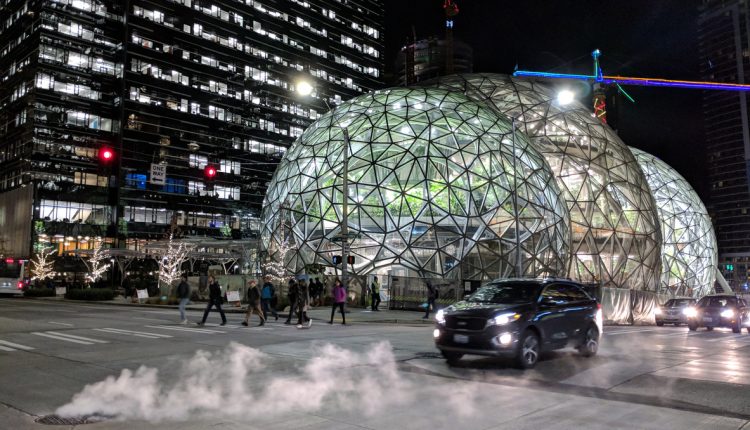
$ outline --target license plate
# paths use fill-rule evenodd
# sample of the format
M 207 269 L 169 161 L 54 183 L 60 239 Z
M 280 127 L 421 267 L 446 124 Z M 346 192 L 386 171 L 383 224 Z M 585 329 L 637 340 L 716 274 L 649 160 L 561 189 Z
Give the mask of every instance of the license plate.
M 459 343 L 468 343 L 469 341 L 469 337 L 466 335 L 455 334 L 454 337 L 454 342 Z
M 705 322 L 712 322 L 712 318 L 710 317 L 704 317 L 703 320 Z

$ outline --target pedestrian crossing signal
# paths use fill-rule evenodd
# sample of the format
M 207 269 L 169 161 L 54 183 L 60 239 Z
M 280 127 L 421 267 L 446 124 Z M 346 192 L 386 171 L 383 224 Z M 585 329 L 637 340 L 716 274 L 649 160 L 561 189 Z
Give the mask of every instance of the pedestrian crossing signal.
M 355 262 L 355 257 L 351 255 L 347 256 L 347 263 L 350 264 L 354 264 Z
M 334 255 L 332 260 L 335 265 L 341 264 L 342 260 L 342 256 L 338 255 Z

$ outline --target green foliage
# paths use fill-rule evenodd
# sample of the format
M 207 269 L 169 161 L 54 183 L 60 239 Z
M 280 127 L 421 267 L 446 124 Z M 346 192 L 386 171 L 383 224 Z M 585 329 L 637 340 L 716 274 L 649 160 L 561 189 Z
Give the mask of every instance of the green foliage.
M 54 297 L 56 294 L 56 290 L 52 288 L 30 288 L 24 290 L 23 293 L 24 297 Z
M 106 300 L 112 300 L 114 297 L 114 290 L 107 288 L 91 288 L 89 289 L 68 289 L 65 298 L 71 300 L 89 300 L 93 301 Z

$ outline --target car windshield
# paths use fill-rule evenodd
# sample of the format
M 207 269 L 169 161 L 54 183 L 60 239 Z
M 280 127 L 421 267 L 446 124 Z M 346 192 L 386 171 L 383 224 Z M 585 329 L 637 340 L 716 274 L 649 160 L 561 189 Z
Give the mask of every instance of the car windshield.
M 700 307 L 717 307 L 736 306 L 737 302 L 736 298 L 732 297 L 720 297 L 714 296 L 716 297 L 704 297 L 700 302 Z
M 691 305 L 694 301 L 690 299 L 671 299 L 666 302 L 664 306 L 671 307 L 681 307 Z
M 468 302 L 477 302 L 499 304 L 515 304 L 533 302 L 538 286 L 528 283 L 500 283 L 498 284 L 489 284 L 480 288 L 467 299 Z

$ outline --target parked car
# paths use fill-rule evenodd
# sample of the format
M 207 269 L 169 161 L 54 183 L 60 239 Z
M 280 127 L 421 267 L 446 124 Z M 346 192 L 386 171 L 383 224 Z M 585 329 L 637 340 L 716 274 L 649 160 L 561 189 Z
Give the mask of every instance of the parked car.
M 597 354 L 602 328 L 602 314 L 600 304 L 583 290 L 581 285 L 573 281 L 561 279 L 508 279 L 489 282 L 462 301 L 436 312 L 436 327 L 433 333 L 435 344 L 449 364 L 454 364 L 466 354 L 513 357 L 521 369 L 534 367 L 543 351 L 572 346 L 578 349 L 583 356 L 591 356 Z
M 688 298 L 669 299 L 667 302 L 655 309 L 655 321 L 657 326 L 663 326 L 665 323 L 677 325 L 688 323 L 688 318 L 686 313 L 686 309 L 694 307 L 696 303 L 696 299 Z
M 726 327 L 731 328 L 734 333 L 740 333 L 743 327 L 747 328 L 748 333 L 750 333 L 750 311 L 745 300 L 739 296 L 723 294 L 705 296 L 699 300 L 695 306 L 687 309 L 688 323 L 689 330 L 694 331 L 701 327 L 706 327 L 709 331 L 716 327 Z

